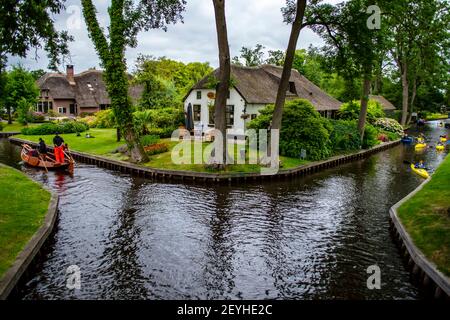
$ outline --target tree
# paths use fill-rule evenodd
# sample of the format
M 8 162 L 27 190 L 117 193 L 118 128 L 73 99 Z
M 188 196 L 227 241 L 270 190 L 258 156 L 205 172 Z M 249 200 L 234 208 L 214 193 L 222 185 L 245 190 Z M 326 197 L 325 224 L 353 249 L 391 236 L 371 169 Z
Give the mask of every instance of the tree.
M 285 55 L 284 57 L 284 52 L 281 50 L 269 50 L 268 53 L 269 56 L 265 63 L 278 66 L 282 66 L 284 63 Z
M 234 58 L 233 56 L 233 63 L 237 64 L 238 65 L 244 65 L 248 67 L 261 66 L 264 62 L 264 46 L 260 44 L 257 44 L 254 49 L 246 47 L 242 47 L 240 51 L 241 53 L 239 57 L 235 56 Z M 241 58 L 245 62 L 243 63 L 241 62 Z
M 167 97 L 166 102 L 180 105 L 183 98 L 192 87 L 196 83 L 201 79 L 213 71 L 209 63 L 192 62 L 187 64 L 164 57 L 157 58 L 146 55 L 140 55 L 136 61 L 135 82 L 143 84 L 149 89 L 144 93 L 153 96 L 160 96 Z M 154 108 L 162 105 L 157 104 L 151 106 L 149 105 L 145 108 Z M 148 82 L 159 82 L 156 87 Z
M 345 3 L 341 3 L 334 6 L 328 5 L 322 5 L 315 13 L 316 19 L 311 27 L 325 39 L 326 45 L 324 49 L 328 56 L 332 56 L 337 68 L 344 75 L 344 79 L 348 81 L 356 77 L 362 78 L 361 102 L 361 109 L 358 122 L 358 129 L 362 140 L 364 136 L 368 102 L 373 74 L 374 66 L 380 58 L 380 53 L 384 45 L 383 38 L 384 35 L 383 30 L 375 29 L 370 29 L 367 25 L 369 15 L 365 12 L 369 6 L 369 1 L 363 0 L 351 0 Z
M 219 55 L 219 73 L 218 82 L 216 86 L 216 94 L 214 106 L 214 119 L 215 127 L 223 136 L 222 146 L 218 146 L 219 139 L 216 139 L 216 143 L 215 150 L 222 150 L 221 154 L 215 153 L 215 157 L 221 167 L 225 167 L 227 160 L 227 146 L 226 123 L 226 102 L 230 83 L 231 73 L 231 67 L 230 54 L 225 13 L 225 0 L 213 0 L 218 45 Z
M 29 72 L 31 73 L 33 77 L 36 81 L 44 75 L 45 75 L 46 72 L 42 69 L 35 69 L 37 70 L 33 70 Z
M 3 0 L 0 3 L 0 79 L 6 66 L 8 56 L 14 56 L 25 57 L 30 49 L 43 49 L 47 52 L 49 59 L 49 68 L 56 70 L 58 66 L 64 58 L 69 53 L 67 43 L 73 40 L 66 31 L 58 32 L 54 27 L 54 22 L 50 15 L 60 13 L 64 8 L 64 0 L 29 1 Z M 0 103 L 6 99 L 1 97 L 5 91 L 3 86 L 5 82 L 0 80 Z M 11 123 L 11 114 L 7 122 Z
M 18 112 L 19 120 L 21 123 L 26 124 L 29 120 L 29 115 L 30 107 L 36 104 L 39 93 L 39 90 L 35 82 L 35 80 L 32 74 L 19 65 L 14 67 L 12 71 L 8 72 L 6 79 L 5 92 L 5 105 L 9 115 L 13 110 Z
M 292 23 L 292 27 L 287 49 L 285 55 L 284 65 L 277 93 L 272 122 L 272 129 L 280 130 L 283 110 L 284 105 L 293 63 L 296 48 L 299 35 L 302 28 L 303 21 L 306 5 L 306 0 L 297 0 L 295 6 L 293 0 L 286 0 L 287 6 L 283 10 L 284 20 L 288 23 Z
M 421 83 L 423 78 L 429 75 L 438 76 L 443 71 L 436 73 L 432 71 L 435 67 L 434 62 L 444 59 L 448 57 L 449 19 L 450 6 L 447 1 L 439 0 L 422 1 L 420 0 L 399 0 L 394 2 L 382 0 L 378 3 L 382 8 L 385 17 L 384 21 L 389 27 L 388 39 L 389 41 L 390 54 L 396 65 L 399 71 L 402 85 L 402 113 L 401 124 L 406 125 L 408 118 L 408 109 L 414 105 L 414 101 L 416 96 L 417 88 Z
M 148 162 L 148 157 L 145 153 L 134 130 L 131 99 L 128 94 L 128 81 L 125 54 L 127 46 L 135 47 L 137 43 L 137 35 L 141 30 L 160 29 L 166 30 L 168 24 L 176 22 L 181 19 L 181 14 L 185 8 L 186 0 L 143 0 L 139 1 L 125 0 L 112 0 L 111 5 L 108 9 L 110 23 L 107 36 L 99 25 L 96 15 L 96 9 L 91 0 L 82 0 L 83 15 L 86 22 L 89 36 L 93 42 L 102 66 L 105 70 L 104 79 L 118 126 L 123 133 L 130 151 L 131 159 L 137 162 Z

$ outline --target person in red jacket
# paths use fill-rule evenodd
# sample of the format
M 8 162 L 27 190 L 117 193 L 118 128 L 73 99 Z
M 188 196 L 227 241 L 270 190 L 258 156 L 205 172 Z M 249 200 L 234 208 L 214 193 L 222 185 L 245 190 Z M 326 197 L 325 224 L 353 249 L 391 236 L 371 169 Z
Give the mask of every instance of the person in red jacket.
M 63 163 L 64 161 L 64 151 L 63 153 L 64 147 L 64 141 L 62 137 L 61 138 L 57 132 L 53 140 L 54 148 L 54 152 L 55 158 L 57 163 Z

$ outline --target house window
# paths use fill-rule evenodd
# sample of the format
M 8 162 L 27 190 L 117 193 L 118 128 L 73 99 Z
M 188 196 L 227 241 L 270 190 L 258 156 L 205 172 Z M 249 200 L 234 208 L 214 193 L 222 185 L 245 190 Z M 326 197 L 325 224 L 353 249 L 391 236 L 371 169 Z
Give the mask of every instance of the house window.
M 202 97 L 202 92 L 201 91 L 197 91 L 196 94 L 197 99 L 200 100 Z
M 234 105 L 227 105 L 226 108 L 226 124 L 229 128 L 230 127 L 234 125 Z M 214 108 L 209 108 L 209 125 L 214 125 Z
M 290 81 L 289 84 L 289 92 L 294 93 L 292 94 L 297 94 L 295 84 L 293 81 Z
M 66 107 L 58 107 L 58 113 L 61 114 L 65 114 L 66 112 Z
M 100 110 L 105 110 L 110 108 L 110 104 L 100 104 L 99 106 Z
M 227 105 L 226 108 L 226 122 L 227 126 L 233 126 L 234 124 L 234 105 Z
M 70 104 L 69 109 L 70 114 L 76 114 L 76 108 L 75 104 Z
M 257 114 L 251 114 L 251 120 L 254 120 L 257 116 Z
M 227 99 L 230 99 L 230 90 L 228 90 L 227 95 Z
M 209 125 L 212 125 L 210 126 L 214 125 L 214 108 L 212 107 L 208 107 L 209 117 Z
M 37 103 L 37 109 L 35 109 L 39 112 L 48 113 L 49 107 L 51 110 L 52 106 L 52 102 L 44 101 L 43 103 L 42 101 Z
M 193 120 L 196 121 L 200 121 L 201 119 L 201 105 L 193 105 Z

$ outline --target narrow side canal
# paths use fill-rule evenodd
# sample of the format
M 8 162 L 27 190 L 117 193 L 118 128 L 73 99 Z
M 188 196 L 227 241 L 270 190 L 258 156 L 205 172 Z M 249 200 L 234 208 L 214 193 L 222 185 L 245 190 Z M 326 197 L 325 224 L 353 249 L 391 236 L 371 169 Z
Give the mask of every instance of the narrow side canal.
M 424 159 L 432 169 L 446 156 L 432 148 L 421 154 L 415 152 L 414 147 L 401 145 L 366 159 L 295 180 L 237 186 L 175 184 L 139 179 L 90 165 L 78 164 L 73 177 L 58 173 L 38 171 L 20 166 L 19 149 L 4 139 L 0 141 L 0 162 L 18 167 L 60 195 L 60 214 L 55 231 L 33 271 L 29 281 L 21 287 L 19 297 L 25 299 L 253 299 L 280 298 L 313 299 L 367 299 L 421 299 L 420 291 L 414 286 L 389 233 L 389 208 L 423 182 L 403 161 Z M 81 290 L 66 289 L 66 268 L 76 264 L 81 270 Z M 381 290 L 369 290 L 366 285 L 368 267 L 375 264 L 381 268 Z M 432 122 L 425 133 L 435 143 L 439 135 L 450 132 Z

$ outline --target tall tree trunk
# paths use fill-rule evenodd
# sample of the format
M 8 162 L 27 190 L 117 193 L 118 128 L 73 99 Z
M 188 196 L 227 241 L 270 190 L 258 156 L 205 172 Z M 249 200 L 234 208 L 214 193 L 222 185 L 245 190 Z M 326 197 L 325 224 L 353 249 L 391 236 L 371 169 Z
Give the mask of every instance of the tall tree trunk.
M 92 0 L 82 0 L 83 13 L 87 26 L 89 36 L 92 40 L 105 70 L 104 78 L 117 124 L 123 132 L 132 160 L 136 162 L 149 162 L 148 157 L 139 141 L 139 138 L 134 129 L 131 100 L 128 94 L 128 82 L 125 58 L 125 39 L 124 30 L 126 23 L 123 16 L 124 8 L 124 0 L 112 0 L 109 10 L 110 22 L 109 33 L 110 42 L 109 44 L 97 20 L 95 7 L 92 3 Z
M 401 125 L 405 125 L 406 123 L 408 113 L 409 95 L 409 85 L 407 77 L 407 66 L 406 62 L 402 62 L 402 66 L 401 71 L 402 72 L 401 76 L 402 86 L 402 110 Z
M 361 141 L 363 140 L 364 136 L 365 125 L 366 121 L 369 96 L 371 83 L 370 77 L 369 73 L 364 76 L 362 95 L 360 103 L 361 104 L 361 108 L 359 116 L 358 127 L 358 133 L 359 131 L 361 137 Z
M 295 52 L 299 35 L 302 28 L 302 24 L 305 10 L 306 6 L 306 0 L 297 0 L 296 16 L 292 26 L 291 32 L 286 52 L 282 75 L 280 81 L 277 93 L 276 101 L 272 119 L 272 124 L 271 128 L 281 130 L 282 115 L 286 97 L 286 93 L 288 89 Z
M 226 20 L 225 13 L 225 0 L 213 0 L 215 15 L 219 55 L 219 82 L 216 88 L 216 90 L 214 119 L 215 127 L 222 135 L 223 139 L 223 144 L 222 148 L 215 148 L 216 151 L 222 149 L 222 155 L 215 154 L 216 159 L 224 166 L 226 165 L 227 157 L 226 116 L 226 102 L 228 95 L 231 73 L 231 67 L 229 45 L 228 41 Z M 217 143 L 221 142 L 216 139 Z
M 412 88 L 412 93 L 410 105 L 410 109 L 406 124 L 409 124 L 411 121 L 412 115 L 414 108 L 414 104 L 417 92 L 417 78 L 415 77 L 414 76 Z

